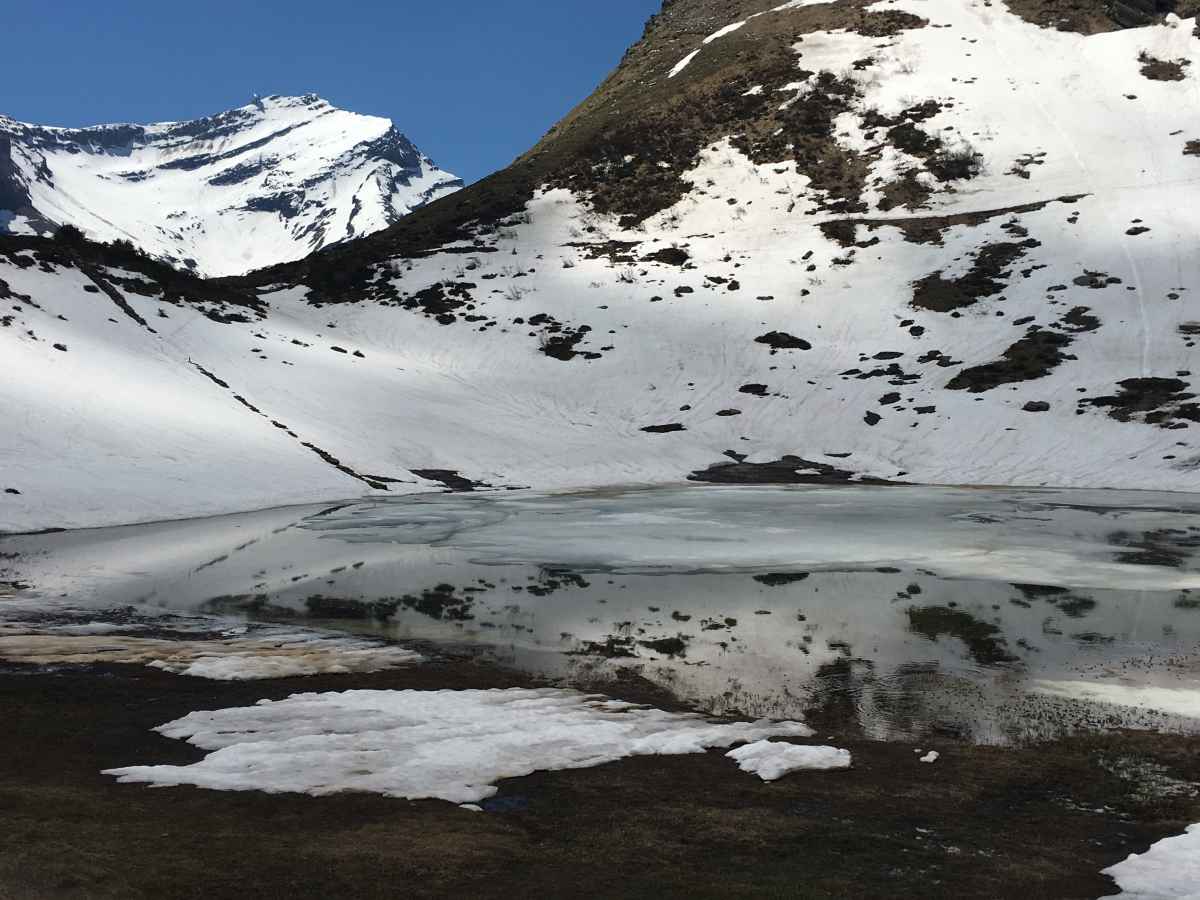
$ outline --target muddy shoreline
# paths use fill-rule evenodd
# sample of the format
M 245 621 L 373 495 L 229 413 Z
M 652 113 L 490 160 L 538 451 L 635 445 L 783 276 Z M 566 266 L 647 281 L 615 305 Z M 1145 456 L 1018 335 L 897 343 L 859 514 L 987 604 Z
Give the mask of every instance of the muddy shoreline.
M 1094 898 L 1116 891 L 1101 870 L 1200 819 L 1200 803 L 1180 782 L 1200 782 L 1200 740 L 1147 733 L 1096 735 L 1016 751 L 935 741 L 921 745 L 943 754 L 935 765 L 921 765 L 907 744 L 873 742 L 847 730 L 819 734 L 854 753 L 849 771 L 797 773 L 769 785 L 741 772 L 717 750 L 703 755 L 634 758 L 592 769 L 550 772 L 504 781 L 481 815 L 439 801 L 406 801 L 361 794 L 316 797 L 118 785 L 100 770 L 135 763 L 187 764 L 202 752 L 149 729 L 193 710 L 245 705 L 298 692 L 371 688 L 426 689 L 537 686 L 537 679 L 463 657 L 452 657 L 372 675 L 334 675 L 224 684 L 131 665 L 0 668 L 0 708 L 7 738 L 0 745 L 0 898 L 344 896 L 606 896 L 999 897 Z M 606 687 L 613 696 L 665 706 L 679 705 L 647 682 L 631 675 Z M 1145 792 L 1157 779 L 1172 789 Z

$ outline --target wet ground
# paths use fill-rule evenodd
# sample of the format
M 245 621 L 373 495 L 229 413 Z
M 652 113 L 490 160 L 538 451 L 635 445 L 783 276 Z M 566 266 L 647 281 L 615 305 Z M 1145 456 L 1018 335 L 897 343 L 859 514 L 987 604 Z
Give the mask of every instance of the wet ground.
M 200 751 L 151 732 L 153 726 L 196 709 L 243 705 L 300 691 L 371 687 L 503 687 L 528 684 L 527 678 L 477 663 L 453 660 L 389 673 L 232 684 L 185 678 L 131 665 L 45 672 L 10 668 L 0 675 L 6 738 L 0 745 L 0 897 L 533 896 L 1098 897 L 1114 890 L 1100 870 L 1199 819 L 1200 758 L 1194 740 L 1141 733 L 1103 735 L 1016 751 L 943 740 L 921 742 L 943 752 L 936 765 L 921 765 L 909 743 L 872 741 L 845 731 L 830 734 L 855 756 L 852 770 L 795 774 L 767 785 L 738 771 L 721 753 L 636 758 L 590 769 L 541 773 L 505 782 L 479 815 L 439 801 L 412 802 L 356 793 L 322 798 L 119 785 L 99 770 L 137 760 L 182 764 L 200 758 Z M 645 683 L 625 679 L 619 694 L 647 701 L 671 702 Z
M 0 896 L 395 895 L 532 893 L 555 895 L 1097 897 L 1115 890 L 1099 870 L 1200 819 L 1200 501 L 1174 494 L 905 488 L 690 488 L 564 496 L 451 496 L 287 509 L 184 523 L 0 539 L 0 695 L 7 734 L 0 771 Z M 506 781 L 481 816 L 447 805 L 350 794 L 323 798 L 116 785 L 101 769 L 138 763 L 187 764 L 202 753 L 149 730 L 180 715 L 313 691 L 366 687 L 473 688 L 560 684 L 660 706 L 722 715 L 803 718 L 855 758 L 850 771 L 798 773 L 766 785 L 737 771 L 720 753 L 639 759 Z M 331 628 L 415 648 L 427 661 L 385 672 L 222 683 L 112 662 L 126 638 L 216 640 L 256 622 Z M 37 634 L 41 656 L 34 665 L 18 653 L 22 634 Z M 920 765 L 914 750 L 939 750 L 937 763 Z

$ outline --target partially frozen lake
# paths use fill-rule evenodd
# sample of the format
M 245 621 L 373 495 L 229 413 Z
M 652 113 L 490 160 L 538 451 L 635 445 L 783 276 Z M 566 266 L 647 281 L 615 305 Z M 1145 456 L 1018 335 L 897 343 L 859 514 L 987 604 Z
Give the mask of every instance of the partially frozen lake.
M 212 519 L 0 539 L 0 582 L 10 583 L 0 613 L 11 622 L 61 607 L 98 611 L 130 606 L 147 613 L 195 613 L 275 622 L 305 621 L 421 645 L 465 647 L 518 668 L 589 683 L 629 668 L 705 711 L 859 724 L 871 736 L 899 739 L 938 733 L 992 744 L 1108 726 L 1200 732 L 1200 498 L 1191 495 L 1133 492 L 903 487 L 680 487 L 573 494 L 454 494 L 277 509 Z

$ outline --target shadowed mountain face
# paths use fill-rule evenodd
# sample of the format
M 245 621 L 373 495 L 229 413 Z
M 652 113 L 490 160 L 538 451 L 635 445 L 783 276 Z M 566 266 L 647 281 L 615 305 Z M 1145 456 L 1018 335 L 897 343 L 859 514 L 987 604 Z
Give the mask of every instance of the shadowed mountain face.
M 608 80 L 511 167 L 364 237 L 252 275 L 189 286 L 107 251 L 8 238 L 0 258 L 0 341 L 30 378 L 0 384 L 0 401 L 18 424 L 0 448 L 14 494 L 0 495 L 0 528 L 114 522 L 414 489 L 567 488 L 658 482 L 897 483 L 1011 484 L 1195 490 L 1200 471 L 1196 290 L 1200 288 L 1200 258 L 1190 251 L 1200 214 L 1188 198 L 1200 182 L 1194 100 L 1200 55 L 1193 5 L 1144 2 L 899 0 L 885 4 L 848 0 L 677 0 L 666 5 Z M 237 179 L 255 161 L 216 142 L 160 160 L 176 174 L 222 165 L 218 179 Z M 312 190 L 292 187 L 246 201 L 271 221 L 305 222 Z M 402 172 L 409 148 L 377 134 L 369 154 Z M 316 126 L 306 111 L 281 141 Z M 72 479 L 33 460 L 58 458 Z M 234 113 L 205 129 L 241 128 Z M 277 116 L 269 134 L 294 124 Z
M 313 95 L 301 97 L 267 97 L 244 107 L 195 121 L 149 125 L 116 125 L 77 129 L 40 127 L 0 117 L 0 209 L 5 211 L 4 229 L 17 234 L 47 233 L 62 223 L 74 225 L 96 240 L 128 240 L 154 256 L 205 275 L 227 275 L 298 258 L 323 247 L 371 233 L 396 222 L 413 209 L 462 186 L 456 178 L 438 169 L 386 120 L 343 112 Z

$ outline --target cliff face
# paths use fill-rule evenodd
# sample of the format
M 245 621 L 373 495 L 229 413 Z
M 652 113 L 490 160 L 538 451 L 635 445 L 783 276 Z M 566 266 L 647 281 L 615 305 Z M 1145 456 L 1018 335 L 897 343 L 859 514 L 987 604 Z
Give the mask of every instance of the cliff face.
M 12 156 L 11 140 L 7 136 L 0 135 L 0 208 L 14 213 L 28 208 L 29 204 L 28 192 L 21 178 Z

